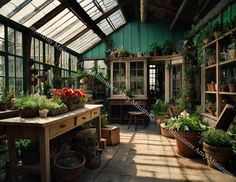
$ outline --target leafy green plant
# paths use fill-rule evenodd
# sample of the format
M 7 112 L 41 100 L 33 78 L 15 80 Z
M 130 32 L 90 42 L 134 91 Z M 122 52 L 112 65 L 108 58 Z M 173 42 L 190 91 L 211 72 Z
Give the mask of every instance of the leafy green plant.
M 163 43 L 162 50 L 162 54 L 165 55 L 172 55 L 173 51 L 173 43 L 171 41 L 167 40 Z
M 219 147 L 231 147 L 232 145 L 231 140 L 232 140 L 229 134 L 226 132 L 222 130 L 211 128 L 213 129 L 209 129 L 209 130 L 202 133 L 202 141 L 207 144 L 212 146 Z
M 94 146 L 99 144 L 97 133 L 93 130 L 89 129 L 88 129 L 81 131 L 81 133 L 82 135 L 85 140 L 85 145 L 88 146 Z
M 101 125 L 103 129 L 105 126 L 105 125 L 109 124 L 108 115 L 108 113 L 104 107 L 102 107 L 101 112 Z
M 155 53 L 157 54 L 155 55 L 161 55 L 162 48 L 161 47 L 159 43 L 152 43 L 154 44 L 150 44 L 152 45 L 150 46 L 152 51 Z
M 33 151 L 38 150 L 38 142 L 34 140 L 28 139 L 17 139 L 16 142 L 16 148 L 22 152 L 25 151 Z
M 177 119 L 173 119 L 176 121 L 170 122 L 172 123 L 166 126 L 168 129 L 180 131 L 185 132 L 189 131 L 190 132 L 201 132 L 207 129 L 208 124 L 206 122 L 202 122 L 199 118 L 195 116 L 190 116 L 192 117 L 182 117 Z
M 161 100 L 158 100 L 156 103 L 151 106 L 152 114 L 155 115 L 165 115 L 167 112 L 168 107 L 167 104 L 163 103 L 165 102 Z

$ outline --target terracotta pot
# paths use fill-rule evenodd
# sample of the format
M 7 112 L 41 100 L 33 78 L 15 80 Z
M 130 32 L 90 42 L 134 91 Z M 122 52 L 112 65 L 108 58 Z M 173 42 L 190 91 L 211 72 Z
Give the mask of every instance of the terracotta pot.
M 236 49 L 230 49 L 229 48 L 228 53 L 230 60 L 236 59 Z
M 211 91 L 216 91 L 215 86 L 215 82 L 213 81 L 211 81 L 211 86 L 210 84 L 211 88 Z
M 212 168 L 220 170 L 220 167 L 227 167 L 229 163 L 229 162 L 232 158 L 233 154 L 232 147 L 223 148 L 211 146 L 205 143 L 203 143 L 203 149 L 205 152 L 207 160 L 208 166 Z
M 200 156 L 195 152 L 195 149 L 200 149 L 202 148 L 202 144 L 200 144 L 201 134 L 197 132 L 184 132 L 174 131 L 176 132 L 174 136 L 175 136 L 177 147 L 177 148 L 176 152 L 181 155 L 187 157 L 191 158 L 198 157 Z
M 7 107 L 7 104 L 5 103 L 0 103 L 0 111 L 6 111 Z
M 165 128 L 163 124 L 160 124 L 161 135 L 167 137 L 167 138 L 171 138 L 174 139 L 175 138 L 173 134 L 172 135 L 172 131 L 166 128 Z
M 228 85 L 223 85 L 219 88 L 221 88 L 221 92 L 228 92 L 229 90 Z
M 207 84 L 207 89 L 208 91 L 212 91 L 211 88 L 211 84 Z
M 228 82 L 229 91 L 232 92 L 236 92 L 236 84 L 229 84 Z
M 25 110 L 20 110 L 19 115 L 21 116 L 19 117 L 26 118 L 31 118 L 39 116 L 38 115 L 38 109 L 23 109 Z
M 53 169 L 54 175 L 57 180 L 62 182 L 66 182 L 79 181 L 80 176 L 84 169 L 86 160 L 83 154 L 77 152 L 71 151 L 64 153 L 59 153 L 54 156 L 53 163 Z

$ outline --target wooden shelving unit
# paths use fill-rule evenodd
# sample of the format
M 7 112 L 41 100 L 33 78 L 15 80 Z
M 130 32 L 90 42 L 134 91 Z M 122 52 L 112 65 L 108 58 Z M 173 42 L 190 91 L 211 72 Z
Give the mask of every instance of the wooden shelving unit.
M 231 96 L 232 98 L 236 96 L 236 92 L 221 92 L 220 87 L 222 83 L 223 78 L 227 78 L 228 74 L 230 73 L 234 75 L 236 78 L 236 76 L 232 70 L 235 68 L 236 70 L 236 59 L 234 59 L 222 61 L 221 56 L 221 51 L 223 50 L 227 50 L 229 45 L 225 42 L 229 41 L 229 36 L 236 33 L 236 28 L 234 28 L 217 39 L 213 40 L 203 47 L 203 61 L 201 75 L 202 85 L 201 83 L 202 90 L 201 88 L 202 93 L 201 104 L 203 107 L 203 111 L 202 115 L 205 119 L 209 119 L 212 121 L 217 121 L 217 119 L 220 115 L 225 103 L 225 98 L 227 98 L 232 101 Z M 216 113 L 215 111 L 216 116 L 213 116 L 211 113 L 207 112 L 206 105 L 206 100 L 208 100 L 214 102 L 216 106 Z M 208 66 L 207 62 L 208 62 L 209 58 L 207 54 L 207 52 L 215 53 L 215 56 L 213 53 L 213 57 L 215 57 L 215 64 L 213 65 Z M 212 81 L 216 82 L 215 83 L 216 91 L 210 91 L 206 90 L 207 88 L 207 84 L 211 82 Z

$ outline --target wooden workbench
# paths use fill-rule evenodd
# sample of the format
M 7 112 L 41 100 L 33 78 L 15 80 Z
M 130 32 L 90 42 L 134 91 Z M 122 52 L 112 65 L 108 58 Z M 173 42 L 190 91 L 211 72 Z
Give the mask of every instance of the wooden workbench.
M 10 172 L 9 176 L 11 182 L 17 181 L 17 177 L 16 172 L 19 168 L 17 165 L 16 151 L 15 140 L 18 138 L 22 138 L 35 139 L 39 140 L 40 154 L 40 164 L 41 182 L 50 182 L 50 140 L 79 126 L 85 123 L 95 119 L 97 120 L 96 124 L 96 128 L 98 133 L 99 139 L 101 135 L 100 113 L 100 109 L 103 105 L 87 105 L 83 108 L 63 114 L 58 116 L 43 118 L 32 118 L 26 119 L 18 117 L 0 120 L 0 125 L 6 125 L 6 133 L 8 141 L 9 163 Z M 21 168 L 25 168 L 22 165 Z

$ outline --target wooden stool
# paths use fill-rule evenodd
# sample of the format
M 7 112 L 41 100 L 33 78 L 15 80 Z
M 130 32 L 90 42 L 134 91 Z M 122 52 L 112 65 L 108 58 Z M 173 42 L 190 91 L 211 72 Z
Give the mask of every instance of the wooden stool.
M 133 119 L 135 126 L 135 132 L 137 129 L 137 125 L 138 123 L 142 123 L 144 126 L 144 128 L 146 128 L 145 115 L 143 112 L 133 111 L 127 113 L 130 115 L 129 119 L 128 130 L 130 126 L 131 123 L 132 125 L 132 119 Z

